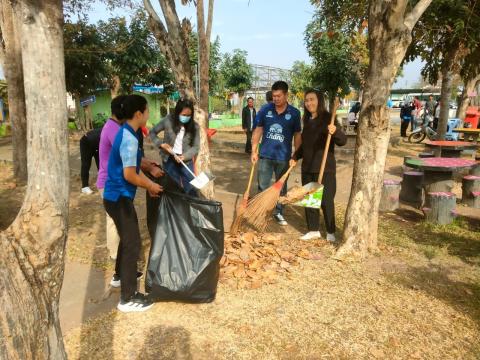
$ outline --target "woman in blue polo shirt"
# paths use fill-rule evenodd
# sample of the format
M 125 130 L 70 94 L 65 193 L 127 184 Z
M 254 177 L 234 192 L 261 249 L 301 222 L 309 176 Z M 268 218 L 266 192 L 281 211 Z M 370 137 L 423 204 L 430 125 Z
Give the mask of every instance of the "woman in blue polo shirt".
M 108 163 L 108 174 L 103 197 L 106 211 L 113 220 L 117 229 L 120 239 L 117 255 L 114 278 L 119 278 L 121 286 L 121 297 L 117 308 L 122 312 L 143 311 L 147 310 L 154 304 L 142 294 L 136 291 L 137 287 L 137 263 L 141 246 L 141 241 L 137 215 L 133 203 L 135 197 L 137 186 L 147 189 L 151 196 L 157 196 L 162 190 L 161 186 L 147 178 L 140 170 L 142 153 L 139 147 L 139 143 L 136 132 L 140 127 L 145 125 L 149 117 L 149 111 L 146 99 L 138 95 L 130 95 L 125 97 L 121 106 L 125 123 L 119 130 L 113 143 Z

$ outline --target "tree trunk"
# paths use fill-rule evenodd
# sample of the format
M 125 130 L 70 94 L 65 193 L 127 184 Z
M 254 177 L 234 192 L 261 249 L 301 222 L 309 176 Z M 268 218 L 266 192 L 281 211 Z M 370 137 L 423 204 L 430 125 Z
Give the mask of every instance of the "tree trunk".
M 86 130 L 91 130 L 93 127 L 93 122 L 92 109 L 90 104 L 88 104 L 88 105 L 84 107 L 85 118 Z
M 28 124 L 27 128 L 28 172 L 28 184 L 23 206 L 14 222 L 0 237 L 2 251 L 0 255 L 0 267 L 2 271 L 0 278 L 0 302 L 2 310 L 0 317 L 0 337 L 2 341 L 0 348 L 0 359 L 66 359 L 58 315 L 60 291 L 63 279 L 65 243 L 67 232 L 69 174 L 66 94 L 63 51 L 62 4 L 61 0 L 24 0 L 15 3 L 14 16 L 22 21 L 20 33 L 23 56 L 23 63 Z
M 149 15 L 149 26 L 158 42 L 160 48 L 168 60 L 174 76 L 179 91 L 182 97 L 186 97 L 197 101 L 193 84 L 193 73 L 189 57 L 186 34 L 179 20 L 173 0 L 159 0 L 163 15 L 165 19 L 166 27 L 149 0 L 144 0 L 144 5 Z M 198 105 L 195 110 L 195 120 L 199 125 L 201 129 L 201 141 L 199 154 L 197 156 L 196 166 L 198 171 L 204 171 L 209 172 L 210 164 L 210 160 L 208 142 L 206 131 L 208 124 L 208 56 L 207 59 L 207 79 L 202 82 L 207 84 L 207 107 L 201 111 Z M 202 190 L 202 194 L 209 199 L 213 198 L 213 183 L 211 182 L 207 187 Z M 210 13 L 207 25 L 208 43 L 210 38 L 208 24 L 211 24 Z M 213 5 L 213 0 L 210 0 L 209 7 Z
M 21 47 L 17 21 L 13 16 L 13 10 L 9 1 L 5 0 L 1 0 L 0 17 L 0 25 L 5 48 L 2 48 L 3 69 L 8 88 L 9 116 L 12 127 L 13 167 L 15 180 L 18 182 L 27 182 L 27 131 L 25 99 Z
M 110 92 L 111 90 L 111 96 L 112 100 L 118 96 L 120 91 L 121 85 L 120 79 L 118 75 L 114 75 L 111 80 L 111 87 Z
M 208 129 L 208 111 L 209 83 L 209 64 L 210 42 L 210 36 L 212 23 L 213 9 L 213 0 L 209 0 L 209 8 L 208 13 L 207 28 L 205 28 L 204 4 L 203 0 L 197 0 L 197 27 L 199 50 L 198 48 L 199 66 L 200 96 L 199 103 L 200 108 L 207 114 L 206 127 Z
M 87 127 L 86 126 L 86 119 L 84 110 L 81 105 L 80 103 L 80 99 L 79 95 L 75 95 L 74 97 L 75 101 L 76 116 L 77 124 L 77 128 L 83 131 L 86 131 Z
M 456 117 L 461 119 L 464 120 L 466 114 L 467 106 L 468 108 L 470 102 L 469 100 L 469 96 L 468 94 L 474 91 L 478 83 L 480 83 L 480 74 L 479 74 L 473 78 L 466 79 L 465 81 L 463 90 L 461 95 L 460 102 L 457 109 Z
M 405 14 L 407 0 L 399 0 L 395 2 L 371 1 L 369 9 L 369 45 L 370 61 L 365 83 L 362 106 L 360 114 L 355 155 L 352 188 L 345 219 L 343 241 L 337 253 L 339 258 L 351 255 L 358 255 L 363 256 L 369 251 L 375 251 L 377 247 L 378 213 L 383 181 L 385 161 L 388 147 L 390 134 L 389 113 L 386 107 L 387 100 L 399 66 L 403 59 L 407 48 L 411 42 L 411 32 L 418 19 L 431 2 L 421 0 L 409 14 Z
M 445 60 L 441 70 L 442 76 L 440 114 L 437 131 L 439 135 L 439 140 L 445 140 L 445 136 L 447 131 L 447 127 L 449 114 L 449 105 L 451 94 L 452 84 L 454 76 L 453 70 L 455 63 L 455 59 L 457 55 L 459 50 L 458 45 L 448 51 L 445 56 Z

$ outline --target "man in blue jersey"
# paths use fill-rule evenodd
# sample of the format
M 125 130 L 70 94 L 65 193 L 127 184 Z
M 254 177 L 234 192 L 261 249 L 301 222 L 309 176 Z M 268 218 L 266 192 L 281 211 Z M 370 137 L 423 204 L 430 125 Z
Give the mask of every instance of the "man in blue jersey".
M 252 151 L 251 160 L 254 164 L 259 160 L 257 179 L 258 177 L 258 188 L 261 192 L 271 186 L 272 175 L 274 175 L 275 181 L 278 181 L 284 173 L 288 170 L 292 152 L 292 140 L 294 143 L 295 150 L 297 150 L 301 143 L 301 128 L 300 111 L 294 107 L 288 104 L 288 84 L 283 81 L 277 81 L 272 86 L 272 92 L 273 102 L 266 105 L 257 113 L 256 121 L 257 125 L 253 134 L 252 143 L 252 149 L 256 149 L 260 141 L 262 142 L 260 152 Z M 277 204 L 274 214 L 275 220 L 281 225 L 288 225 L 282 213 L 283 209 L 282 204 Z M 287 182 L 285 182 L 280 195 L 286 195 Z

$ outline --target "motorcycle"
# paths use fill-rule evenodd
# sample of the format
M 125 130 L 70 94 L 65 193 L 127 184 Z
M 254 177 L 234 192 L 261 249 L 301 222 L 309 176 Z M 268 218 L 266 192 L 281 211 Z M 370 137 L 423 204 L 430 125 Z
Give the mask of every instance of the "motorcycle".
M 408 138 L 408 142 L 413 143 L 421 143 L 427 136 L 430 141 L 437 140 L 438 134 L 433 128 L 433 116 L 426 111 L 424 115 L 422 124 L 414 130 L 411 133 Z

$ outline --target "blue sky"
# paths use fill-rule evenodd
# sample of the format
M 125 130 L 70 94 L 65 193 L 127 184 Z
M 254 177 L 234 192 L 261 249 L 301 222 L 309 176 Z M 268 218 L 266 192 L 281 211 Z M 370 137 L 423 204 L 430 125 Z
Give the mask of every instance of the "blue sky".
M 305 27 L 312 17 L 314 9 L 309 0 L 215 0 L 212 33 L 212 40 L 218 35 L 220 39 L 222 52 L 230 52 L 236 48 L 248 51 L 248 61 L 253 64 L 266 65 L 289 69 L 295 60 L 310 61 L 303 39 Z M 113 14 L 102 5 L 97 5 L 89 15 L 90 21 L 94 23 L 100 20 L 106 20 L 112 16 L 124 16 L 129 17 L 129 10 L 115 10 Z M 397 86 L 411 86 L 419 79 L 420 63 L 418 61 L 407 65 L 404 70 L 405 77 L 397 81 Z M 195 27 L 195 8 L 191 6 L 183 6 L 176 0 L 179 17 L 188 17 Z M 157 0 L 150 1 L 159 9 Z
M 311 19 L 315 9 L 308 0 L 216 0 L 214 11 L 212 31 L 212 40 L 218 35 L 220 39 L 222 52 L 230 52 L 236 48 L 248 51 L 248 61 L 253 64 L 266 65 L 289 69 L 295 60 L 311 61 L 306 50 L 303 38 L 306 25 Z M 404 76 L 398 80 L 394 87 L 404 87 L 411 86 L 419 80 L 421 61 L 415 61 L 406 65 L 404 69 Z M 178 13 L 181 18 L 188 17 L 195 27 L 195 8 L 191 6 L 183 6 L 176 0 Z M 99 4 L 89 17 L 92 22 L 108 19 L 112 14 Z M 123 10 L 114 12 L 115 15 L 128 15 L 128 11 Z M 157 0 L 150 0 L 157 8 L 161 15 Z

